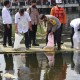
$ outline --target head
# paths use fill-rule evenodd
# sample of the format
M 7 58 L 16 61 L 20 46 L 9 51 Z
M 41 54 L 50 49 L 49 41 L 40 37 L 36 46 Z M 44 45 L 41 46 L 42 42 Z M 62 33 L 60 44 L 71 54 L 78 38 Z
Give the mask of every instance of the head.
M 6 0 L 8 1 L 4 1 L 4 7 L 5 5 L 8 9 L 10 6 L 10 1 Z
M 59 8 L 62 3 L 62 0 L 56 0 L 56 4 Z
M 40 14 L 40 18 L 39 16 L 40 20 L 46 21 L 47 19 L 45 15 L 44 14 Z
M 33 0 L 31 2 L 32 7 L 36 8 L 34 7 L 36 7 L 36 2 L 37 1 Z
M 19 12 L 20 16 L 23 16 L 24 14 L 24 9 L 22 8 L 18 10 L 20 11 Z

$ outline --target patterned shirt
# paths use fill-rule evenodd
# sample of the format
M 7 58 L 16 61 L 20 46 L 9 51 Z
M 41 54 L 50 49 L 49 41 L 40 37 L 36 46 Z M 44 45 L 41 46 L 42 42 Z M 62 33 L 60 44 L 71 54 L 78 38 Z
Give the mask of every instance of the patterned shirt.
M 28 13 L 30 14 L 31 20 L 32 25 L 40 23 L 39 22 L 39 13 L 37 8 L 33 8 L 31 5 L 31 7 L 27 9 Z
M 47 19 L 46 26 L 47 26 L 47 30 L 50 31 L 50 30 L 54 32 L 55 30 L 59 28 L 61 24 L 59 20 L 59 19 L 54 16 L 50 15 L 46 15 Z M 49 20 L 51 19 L 56 21 L 56 24 L 54 26 Z

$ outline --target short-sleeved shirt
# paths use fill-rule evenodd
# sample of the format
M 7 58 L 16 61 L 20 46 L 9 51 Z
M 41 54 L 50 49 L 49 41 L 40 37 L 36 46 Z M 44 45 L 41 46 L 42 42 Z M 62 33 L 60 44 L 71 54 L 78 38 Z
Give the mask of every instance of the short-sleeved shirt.
M 12 24 L 12 19 L 10 13 L 10 11 L 8 10 L 9 9 L 4 6 L 2 10 L 2 16 L 3 24 Z
M 39 13 L 37 8 L 33 8 L 31 5 L 31 7 L 27 9 L 28 13 L 30 14 L 31 20 L 32 25 L 40 23 L 39 22 Z
M 15 22 L 17 25 L 19 34 L 20 33 L 26 33 L 28 31 L 29 27 L 29 23 L 31 20 L 31 19 L 28 13 L 26 12 L 25 11 L 23 16 L 20 16 L 20 15 L 18 11 L 15 15 Z
M 75 32 L 78 31 L 80 23 L 80 18 L 75 18 L 77 19 L 73 19 L 70 23 L 70 26 L 73 27 Z
M 47 25 L 47 30 L 50 31 L 48 30 L 54 31 L 59 28 L 61 24 L 59 20 L 59 19 L 54 16 L 50 15 L 46 15 L 47 19 L 47 20 L 50 19 L 57 21 L 56 22 L 56 24 L 54 25 L 53 26 L 48 20 L 46 25 Z

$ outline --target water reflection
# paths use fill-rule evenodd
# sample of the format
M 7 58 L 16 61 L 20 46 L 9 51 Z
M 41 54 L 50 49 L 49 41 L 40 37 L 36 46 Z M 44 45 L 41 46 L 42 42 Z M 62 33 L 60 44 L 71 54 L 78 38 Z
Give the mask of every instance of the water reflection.
M 4 58 L 5 60 L 6 66 L 5 70 L 13 70 L 13 58 L 12 54 L 4 54 Z
M 36 53 L 35 52 L 30 54 L 26 53 L 16 54 L 0 54 L 0 80 L 80 80 L 80 53 L 79 51 L 76 51 L 72 52 L 64 52 L 52 53 L 48 52 Z
M 45 77 L 45 79 L 43 80 L 64 80 L 66 77 L 66 71 L 67 67 L 66 62 L 64 65 L 63 62 L 63 58 L 62 53 L 57 53 L 59 54 L 55 54 L 54 59 L 55 57 L 54 65 L 55 66 L 53 66 L 48 70 L 46 70 Z

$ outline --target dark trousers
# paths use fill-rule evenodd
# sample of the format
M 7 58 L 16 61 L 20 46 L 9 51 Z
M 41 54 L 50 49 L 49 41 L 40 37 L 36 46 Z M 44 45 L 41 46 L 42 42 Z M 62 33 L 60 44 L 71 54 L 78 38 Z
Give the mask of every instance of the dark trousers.
M 37 29 L 37 25 L 32 25 L 32 31 L 29 31 L 30 43 L 31 45 L 31 40 L 33 40 L 33 44 L 37 43 L 35 42 L 36 40 L 36 35 Z
M 4 54 L 4 57 L 6 64 L 5 70 L 13 70 L 13 65 L 14 67 L 13 62 L 13 58 L 12 54 Z
M 73 47 L 74 46 L 73 41 L 74 29 L 73 27 L 70 28 L 71 36 L 70 34 L 71 40 L 71 46 Z
M 8 37 L 8 45 L 11 46 L 12 46 L 12 38 L 11 40 L 12 32 L 12 24 L 9 24 L 10 28 L 7 27 L 7 24 L 4 24 L 4 34 L 3 41 L 3 45 L 6 45 L 7 39 Z
M 61 48 L 61 38 L 63 26 L 63 24 L 61 24 L 60 28 L 55 31 L 54 36 L 54 43 L 56 44 L 57 43 L 58 48 Z
M 30 43 L 29 38 L 29 32 L 25 32 L 27 33 L 24 33 L 25 43 L 26 48 L 29 48 L 29 41 Z

